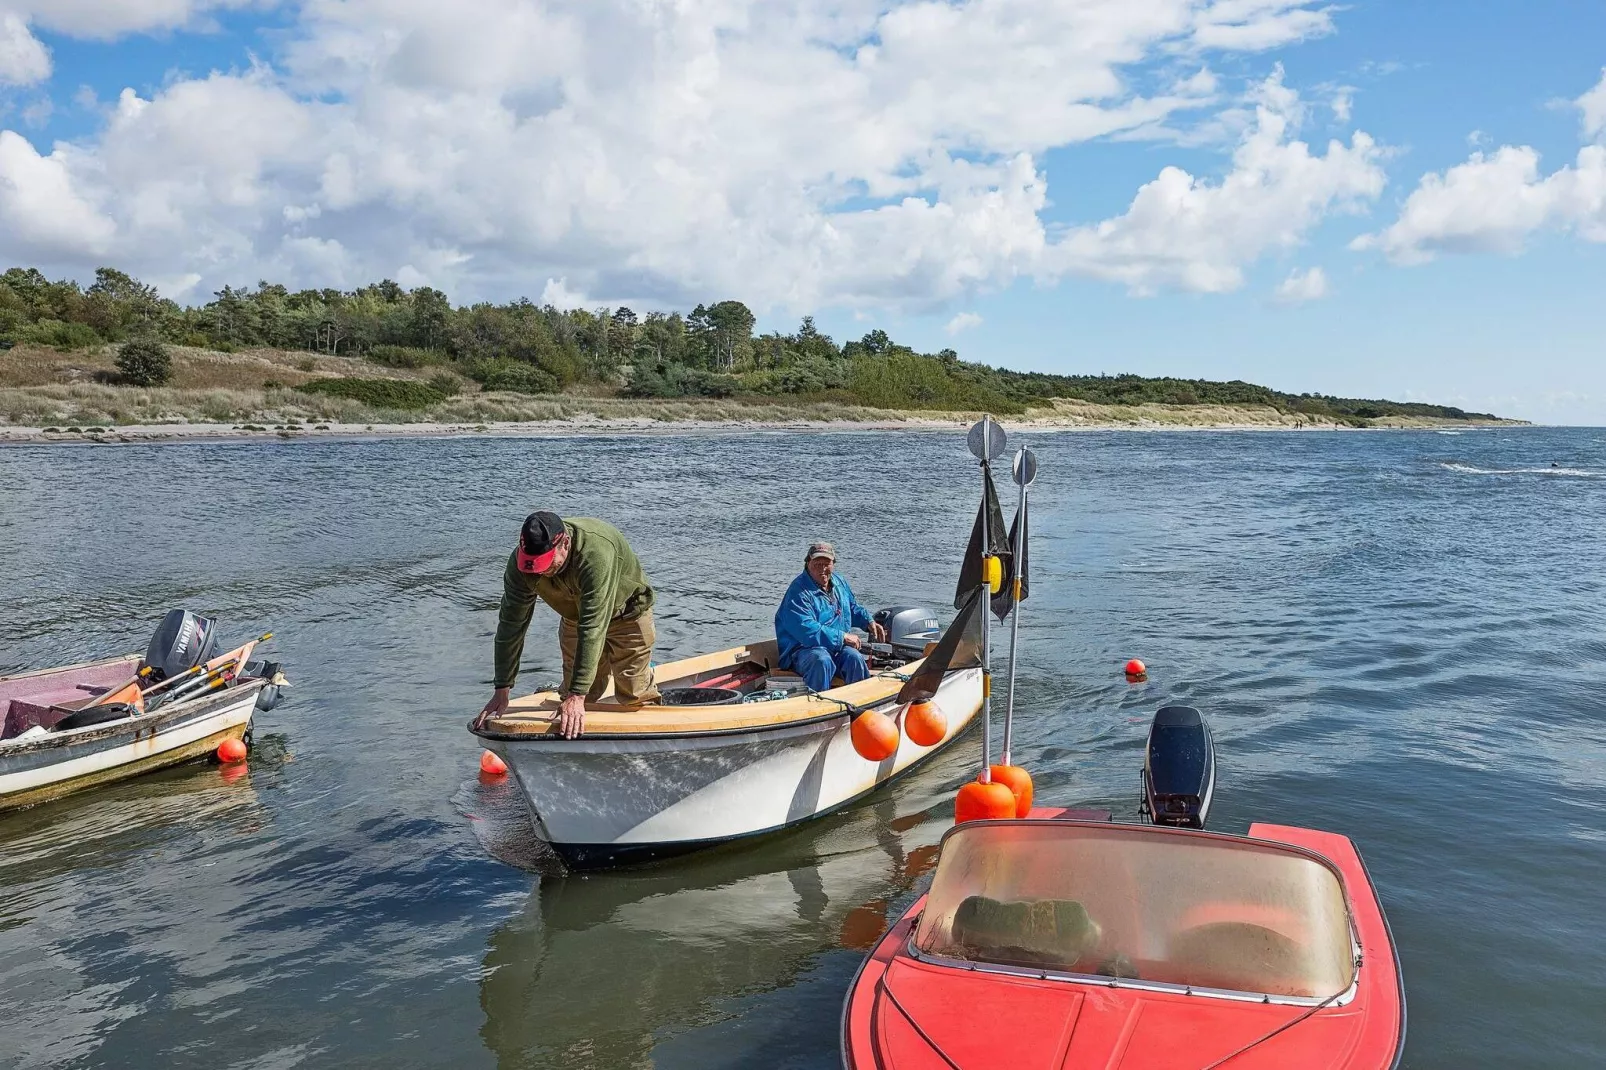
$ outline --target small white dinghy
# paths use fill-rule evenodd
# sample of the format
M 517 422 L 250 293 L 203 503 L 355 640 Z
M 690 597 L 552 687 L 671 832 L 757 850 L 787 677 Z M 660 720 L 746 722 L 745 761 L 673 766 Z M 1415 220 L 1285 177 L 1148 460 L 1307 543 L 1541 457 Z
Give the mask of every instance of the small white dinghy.
M 0 677 L 0 811 L 36 804 L 73 792 L 212 753 L 225 739 L 245 737 L 257 709 L 272 709 L 285 682 L 276 663 L 249 660 L 261 638 L 214 657 L 214 622 L 176 609 L 165 618 L 144 658 L 133 655 Z
M 923 609 L 902 611 L 928 628 L 913 645 L 901 644 L 898 628 L 868 680 L 808 694 L 794 674 L 776 670 L 777 644 L 770 640 L 657 666 L 655 677 L 666 704 L 627 709 L 601 700 L 588 706 L 584 733 L 574 740 L 559 737 L 555 722 L 560 695 L 550 690 L 513 701 L 503 715 L 472 731 L 508 764 L 529 806 L 536 830 L 571 867 L 592 867 L 647 861 L 788 827 L 845 807 L 924 762 L 971 726 L 983 702 L 980 667 L 945 668 L 959 663 L 946 637 L 928 662 L 920 657 L 937 624 Z M 899 730 L 894 751 L 880 761 L 867 760 L 855 749 L 851 725 L 869 710 L 901 720 L 913 697 L 932 702 L 944 724 L 941 736 L 924 747 Z

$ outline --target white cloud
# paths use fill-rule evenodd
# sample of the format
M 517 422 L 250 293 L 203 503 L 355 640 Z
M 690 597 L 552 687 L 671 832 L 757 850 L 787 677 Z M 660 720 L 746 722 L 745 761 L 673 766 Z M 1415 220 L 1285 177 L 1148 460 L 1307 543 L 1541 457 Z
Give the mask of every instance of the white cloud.
M 1603 68 L 1601 78 L 1597 85 L 1574 101 L 1580 112 L 1582 132 L 1585 138 L 1599 140 L 1606 138 L 1606 68 Z
M 52 68 L 49 52 L 31 32 L 26 22 L 14 12 L 0 10 L 0 85 L 31 85 L 49 78 Z
M 1574 165 L 1565 166 L 1543 179 L 1539 174 L 1539 154 L 1530 147 L 1503 146 L 1492 154 L 1474 153 L 1467 161 L 1440 174 L 1429 173 L 1407 199 L 1397 222 L 1381 232 L 1356 238 L 1351 248 L 1380 250 L 1398 264 L 1424 263 L 1441 253 L 1491 252 L 1510 254 L 1520 252 L 1529 236 L 1543 229 L 1574 232 L 1590 241 L 1606 241 L 1606 146 L 1588 146 L 1581 150 Z
M 978 314 L 971 312 L 961 312 L 948 321 L 944 329 L 949 335 L 956 335 L 961 332 L 978 326 L 982 324 L 983 318 Z
M 1314 155 L 1307 144 L 1292 137 L 1302 110 L 1298 96 L 1282 85 L 1280 72 L 1261 87 L 1255 122 L 1233 155 L 1233 170 L 1218 183 L 1211 184 L 1173 166 L 1140 189 L 1125 215 L 1092 226 L 1072 229 L 1049 255 L 1066 272 L 1121 282 L 1138 294 L 1170 287 L 1198 292 L 1227 292 L 1243 286 L 1245 267 L 1270 249 L 1294 247 L 1328 212 L 1352 209 L 1379 195 L 1386 180 L 1379 163 L 1380 151 L 1366 134 L 1357 132 L 1348 145 L 1330 141 L 1325 155 Z
M 566 278 L 547 278 L 540 297 L 541 304 L 564 309 L 582 307 L 590 303 L 585 294 L 571 290 L 568 286 Z
M 1318 155 L 1295 137 L 1302 106 L 1277 79 L 1262 88 L 1228 175 L 1217 184 L 1170 167 L 1140 191 L 1126 215 L 1097 225 L 1049 233 L 1041 155 L 1050 148 L 1163 123 L 1218 93 L 1208 54 L 1271 48 L 1333 30 L 1318 0 L 1143 0 L 1085 5 L 1045 0 L 901 1 L 888 10 L 870 0 L 720 0 L 686 6 L 611 0 L 304 0 L 278 67 L 174 81 L 148 99 L 124 90 L 97 138 L 32 156 L 6 174 L 0 204 L 50 196 L 70 202 L 53 260 L 100 255 L 154 276 L 202 275 L 201 289 L 268 276 L 316 286 L 403 273 L 466 298 L 519 293 L 552 278 L 564 293 L 648 305 L 736 295 L 759 307 L 932 307 L 1025 276 L 1047 281 L 1068 273 L 1115 280 L 1141 292 L 1170 286 L 1212 292 L 1242 285 L 1242 268 L 1268 249 L 1296 244 L 1327 213 L 1377 195 L 1377 150 L 1363 133 Z M 99 36 L 191 23 L 237 0 L 0 0 L 57 33 Z M 1131 67 L 1184 54 L 1197 73 L 1153 97 L 1134 91 Z M 41 237 L 0 233 L 0 259 L 42 254 Z
M 1314 267 L 1304 272 L 1292 271 L 1276 288 L 1275 299 L 1279 304 L 1296 305 L 1325 297 L 1329 291 L 1328 281 L 1322 268 Z
M 1606 242 L 1606 143 L 1581 148 L 1574 163 L 1541 178 L 1539 153 L 1530 146 L 1503 146 L 1492 153 L 1474 152 L 1466 162 L 1439 173 L 1427 173 L 1407 199 L 1396 222 L 1383 231 L 1354 239 L 1351 249 L 1380 249 L 1393 263 L 1422 264 L 1442 253 L 1520 253 L 1530 235 L 1544 230 L 1573 233 L 1589 241 Z M 1585 137 L 1601 137 L 1606 119 L 1606 74 L 1605 70 L 1600 84 L 1572 102 L 1580 110 Z
M 0 232 L 6 252 L 24 263 L 33 255 L 42 259 L 99 257 L 109 246 L 114 233 L 113 223 L 76 192 L 72 179 L 73 166 L 81 162 L 74 152 L 63 147 L 48 157 L 41 157 L 27 140 L 12 131 L 0 131 Z
M 199 24 L 208 12 L 221 9 L 264 8 L 275 6 L 275 0 L 4 0 L 5 6 L 21 17 L 47 29 L 81 38 L 108 40 L 138 32 L 175 29 Z
M 1337 122 L 1348 123 L 1351 119 L 1353 107 L 1353 92 L 1347 88 L 1337 91 L 1331 101 L 1331 107 Z

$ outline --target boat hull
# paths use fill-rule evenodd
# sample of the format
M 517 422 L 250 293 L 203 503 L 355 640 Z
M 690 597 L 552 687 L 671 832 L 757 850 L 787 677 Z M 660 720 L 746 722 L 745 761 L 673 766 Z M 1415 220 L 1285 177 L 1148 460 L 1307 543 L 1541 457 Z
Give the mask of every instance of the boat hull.
M 226 738 L 242 738 L 249 729 L 258 694 L 265 681 L 251 680 L 202 698 L 185 701 L 139 717 L 60 732 L 29 740 L 12 740 L 0 745 L 0 811 L 33 805 L 102 784 L 113 782 L 209 754 Z
M 796 723 L 708 732 L 564 739 L 547 737 L 485 738 L 486 745 L 506 760 L 527 802 L 537 832 L 573 867 L 596 867 L 649 861 L 787 828 L 847 806 L 929 759 L 973 724 L 982 704 L 980 669 L 951 672 L 933 699 L 948 719 L 948 733 L 932 747 L 919 747 L 901 735 L 898 751 L 878 764 L 863 759 L 852 748 L 850 712 Z

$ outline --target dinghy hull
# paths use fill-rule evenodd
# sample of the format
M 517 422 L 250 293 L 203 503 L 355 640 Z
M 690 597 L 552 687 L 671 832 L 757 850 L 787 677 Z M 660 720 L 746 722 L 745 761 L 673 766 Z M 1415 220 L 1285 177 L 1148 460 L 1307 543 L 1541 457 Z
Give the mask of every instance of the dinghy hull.
M 590 733 L 575 739 L 478 731 L 486 746 L 506 760 L 526 799 L 537 831 L 573 867 L 597 867 L 648 861 L 783 829 L 848 806 L 895 778 L 918 767 L 971 726 L 980 711 L 982 694 L 980 669 L 962 669 L 946 676 L 934 700 L 945 716 L 948 731 L 934 746 L 920 747 L 901 735 L 897 752 L 877 764 L 856 754 L 849 734 L 854 711 L 842 710 L 788 722 L 676 732 Z M 896 714 L 895 687 L 881 703 L 862 703 Z

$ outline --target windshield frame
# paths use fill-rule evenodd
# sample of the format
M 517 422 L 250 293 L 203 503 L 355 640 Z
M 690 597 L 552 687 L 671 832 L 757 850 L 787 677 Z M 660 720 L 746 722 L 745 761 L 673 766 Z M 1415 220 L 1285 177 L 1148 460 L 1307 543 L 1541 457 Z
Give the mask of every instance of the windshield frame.
M 1032 968 L 978 960 L 959 959 L 921 949 L 915 944 L 931 892 L 929 884 L 919 912 L 913 915 L 904 948 L 910 957 L 923 963 L 960 970 L 1115 989 L 1127 989 L 1239 1002 L 1307 1007 L 1323 1006 L 1342 1007 L 1353 1001 L 1359 989 L 1364 962 L 1351 892 L 1340 868 L 1327 857 L 1306 848 L 1273 840 L 1215 832 L 1124 822 L 1024 818 L 1020 819 L 978 819 L 951 827 L 939 841 L 939 850 L 946 848 L 948 839 L 964 830 L 990 826 L 1018 827 L 1024 824 L 1109 830 L 1111 826 L 1148 835 L 1189 837 L 1251 844 L 1314 861 L 1324 868 L 1337 880 L 1344 906 L 1346 931 L 1353 967 L 1349 986 L 1336 996 L 1295 996 L 1243 990 L 1223 989 L 1046 968 Z

